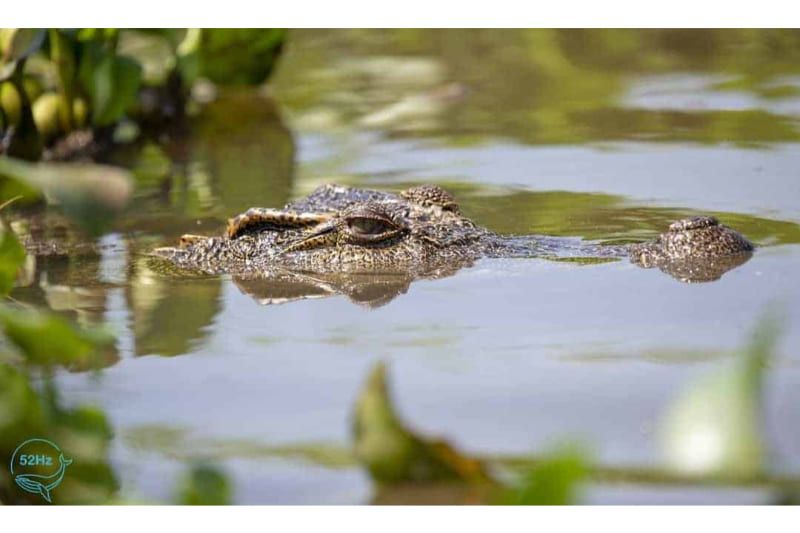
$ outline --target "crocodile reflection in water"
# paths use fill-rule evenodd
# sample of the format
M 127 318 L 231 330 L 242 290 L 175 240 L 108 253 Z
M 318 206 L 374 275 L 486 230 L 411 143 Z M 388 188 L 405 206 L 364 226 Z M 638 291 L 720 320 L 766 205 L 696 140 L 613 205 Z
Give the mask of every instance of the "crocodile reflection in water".
M 266 304 L 331 294 L 346 294 L 356 302 L 378 305 L 405 291 L 412 280 L 445 277 L 481 258 L 549 258 L 584 257 L 612 259 L 629 257 L 632 263 L 645 268 L 655 267 L 684 282 L 699 282 L 716 280 L 727 271 L 748 261 L 754 246 L 737 232 L 706 216 L 694 217 L 673 223 L 668 230 L 653 241 L 630 245 L 604 245 L 588 243 L 575 239 L 540 236 L 503 236 L 481 227 L 462 215 L 454 198 L 440 187 L 433 185 L 416 186 L 397 194 L 327 184 L 281 209 L 253 208 L 229 221 L 226 235 L 217 237 L 185 235 L 177 247 L 157 248 L 152 255 L 167 259 L 178 269 L 208 274 L 231 273 L 241 289 Z

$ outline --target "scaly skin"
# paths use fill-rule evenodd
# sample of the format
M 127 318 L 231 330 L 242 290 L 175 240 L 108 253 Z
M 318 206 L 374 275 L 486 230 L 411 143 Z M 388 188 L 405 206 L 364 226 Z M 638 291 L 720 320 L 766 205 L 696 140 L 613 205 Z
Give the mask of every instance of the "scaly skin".
M 453 197 L 438 186 L 422 185 L 396 194 L 326 184 L 307 197 L 291 203 L 282 209 L 253 208 L 229 221 L 227 235 L 219 237 L 183 236 L 180 246 L 156 249 L 153 254 L 167 259 L 179 268 L 213 274 L 230 273 L 240 276 L 285 274 L 290 271 L 325 275 L 363 273 L 375 274 L 402 273 L 410 278 L 438 277 L 470 265 L 480 257 L 547 257 L 569 253 L 597 257 L 629 257 L 633 263 L 646 268 L 657 267 L 683 281 L 709 281 L 747 260 L 754 246 L 735 231 L 719 224 L 713 217 L 697 217 L 672 223 L 667 232 L 650 242 L 624 246 L 600 246 L 541 236 L 523 237 L 501 236 L 481 227 L 462 215 Z

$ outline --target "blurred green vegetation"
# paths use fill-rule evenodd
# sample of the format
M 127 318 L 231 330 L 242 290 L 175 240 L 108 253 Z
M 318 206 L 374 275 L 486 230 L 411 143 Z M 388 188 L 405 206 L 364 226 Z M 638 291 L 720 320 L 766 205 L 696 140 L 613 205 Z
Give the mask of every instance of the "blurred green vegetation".
M 8 300 L 0 303 L 0 328 L 2 335 L 0 354 L 0 456 L 7 458 L 20 443 L 32 437 L 43 437 L 59 444 L 73 461 L 63 482 L 53 494 L 54 503 L 104 503 L 110 501 L 118 488 L 118 480 L 108 460 L 108 449 L 113 434 L 104 412 L 91 407 L 66 407 L 61 403 L 53 377 L 56 367 L 85 370 L 102 367 L 110 351 L 115 351 L 115 339 L 106 330 L 78 328 L 57 315 Z M 15 182 L 8 190 L 22 190 L 26 188 L 61 199 L 67 211 L 89 228 L 93 219 L 84 215 L 109 208 L 109 204 L 124 203 L 125 195 L 97 193 L 97 186 L 127 184 L 127 177 L 112 174 L 100 185 L 90 177 L 88 187 L 83 173 L 57 166 L 36 166 L 9 159 L 0 159 L 0 174 L 7 183 Z M 10 227 L 3 224 L 0 246 L 0 296 L 6 297 L 18 279 L 27 256 Z M 16 488 L 5 460 L 0 465 L 0 503 L 39 503 L 42 499 Z M 57 170 L 65 170 L 64 176 Z
M 586 453 L 579 449 L 568 446 L 563 446 L 541 459 L 524 475 L 518 485 L 508 490 L 502 502 L 515 505 L 567 505 L 579 502 L 579 487 L 589 475 L 589 468 L 586 457 Z
M 9 458 L 20 443 L 34 437 L 45 438 L 58 444 L 72 461 L 62 483 L 52 492 L 52 502 L 58 504 L 97 504 L 122 503 L 118 496 L 119 480 L 109 460 L 109 450 L 113 434 L 108 418 L 102 410 L 88 406 L 66 407 L 60 399 L 54 375 L 59 368 L 75 371 L 97 370 L 116 360 L 116 339 L 103 327 L 78 327 L 59 315 L 7 298 L 8 294 L 24 275 L 25 250 L 3 217 L 2 209 L 15 199 L 2 197 L 0 211 L 0 299 L 0 365 L 0 457 Z M 130 194 L 130 180 L 125 172 L 108 167 L 49 164 L 31 164 L 12 159 L 0 159 L 0 174 L 10 191 L 30 190 L 31 194 L 47 195 L 60 203 L 65 213 L 92 234 L 99 234 L 112 213 L 124 205 Z M 231 488 L 226 476 L 210 464 L 190 467 L 176 495 L 176 501 L 183 504 L 225 504 L 231 501 Z M 5 458 L 0 464 L 0 504 L 41 504 L 44 500 L 40 497 L 17 488 L 7 462 Z
M 377 124 L 390 135 L 437 136 L 450 143 L 472 143 L 479 139 L 508 138 L 531 144 L 573 144 L 597 141 L 684 141 L 706 143 L 732 142 L 744 145 L 799 140 L 798 118 L 772 110 L 771 104 L 798 97 L 797 76 L 800 72 L 800 30 L 704 29 L 550 29 L 520 30 L 398 29 L 394 30 L 294 30 L 285 64 L 274 80 L 277 96 L 298 114 L 298 123 L 310 127 L 340 128 L 352 123 Z M 676 77 L 685 74 L 694 84 L 681 94 L 691 102 L 702 101 L 700 108 L 642 108 L 630 96 L 630 89 L 659 75 Z M 762 100 L 756 108 L 715 108 L 716 97 L 742 90 Z
M 232 503 L 232 488 L 227 475 L 215 465 L 201 463 L 191 466 L 180 481 L 176 501 L 179 505 L 228 505 Z
M 84 28 L 78 29 L 0 29 L 0 139 L 0 153 L 34 162 L 43 156 L 68 158 L 114 139 L 116 127 L 126 118 L 144 125 L 164 127 L 184 117 L 194 83 L 201 77 L 222 84 L 258 84 L 264 82 L 272 71 L 286 36 L 283 30 L 170 29 L 162 30 L 145 30 Z M 93 134 L 88 138 L 70 134 L 87 129 Z
M 458 482 L 477 484 L 492 483 L 491 477 L 480 462 L 465 456 L 444 441 L 424 439 L 403 425 L 396 412 L 388 389 L 386 365 L 379 362 L 372 371 L 356 403 L 352 421 L 355 455 L 366 468 L 374 480 L 380 484 Z
M 767 370 L 774 363 L 776 346 L 780 336 L 781 323 L 779 314 L 775 310 L 763 316 L 752 332 L 750 341 L 731 364 L 715 373 L 689 384 L 683 392 L 675 398 L 665 414 L 661 430 L 665 461 L 672 470 L 691 476 L 704 476 L 728 478 L 752 478 L 763 474 L 767 466 L 768 448 L 762 418 L 764 407 L 764 390 Z
M 96 504 L 108 502 L 118 489 L 118 480 L 109 462 L 108 454 L 112 433 L 106 417 L 99 409 L 88 407 L 66 408 L 59 402 L 52 380 L 37 383 L 24 368 L 0 362 L 0 455 L 8 459 L 20 443 L 34 436 L 47 438 L 66 450 L 73 461 L 62 483 L 53 493 L 53 502 L 57 504 Z M 40 497 L 18 490 L 8 470 L 8 463 L 5 459 L 0 466 L 0 504 L 39 503 L 43 501 Z M 53 335 L 57 333 L 45 327 L 39 330 L 39 335 Z

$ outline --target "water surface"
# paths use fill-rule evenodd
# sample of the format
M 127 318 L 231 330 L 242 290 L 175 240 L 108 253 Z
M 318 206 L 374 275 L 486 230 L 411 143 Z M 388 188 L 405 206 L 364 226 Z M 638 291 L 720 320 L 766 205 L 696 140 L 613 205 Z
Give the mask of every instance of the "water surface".
M 388 359 L 399 409 L 415 429 L 444 436 L 468 452 L 489 455 L 534 454 L 568 438 L 586 443 L 598 461 L 612 466 L 659 466 L 655 429 L 666 404 L 688 380 L 728 363 L 764 309 L 780 303 L 787 327 L 768 383 L 766 421 L 777 471 L 800 476 L 800 283 L 800 69 L 798 32 L 422 31 L 294 31 L 275 80 L 262 91 L 227 91 L 192 120 L 188 136 L 119 152 L 111 160 L 134 167 L 139 184 L 135 205 L 114 232 L 103 237 L 101 252 L 67 259 L 39 258 L 34 283 L 13 293 L 17 299 L 41 302 L 84 323 L 109 322 L 118 335 L 118 358 L 100 373 L 59 373 L 58 380 L 66 402 L 99 404 L 108 414 L 115 431 L 113 455 L 125 495 L 168 502 L 176 476 L 189 458 L 210 457 L 232 475 L 237 503 L 364 503 L 372 498 L 371 482 L 355 464 L 333 464 L 296 451 L 312 445 L 348 448 L 350 407 L 373 361 Z M 538 259 L 483 260 L 444 279 L 414 281 L 381 306 L 360 305 L 343 295 L 262 306 L 228 277 L 173 279 L 150 271 L 140 252 L 174 241 L 182 232 L 217 234 L 227 218 L 253 205 L 277 206 L 330 182 L 394 190 L 431 181 L 452 190 L 468 216 L 495 231 L 512 234 L 542 234 L 619 242 L 648 239 L 685 214 L 713 213 L 761 246 L 752 260 L 712 283 L 688 284 L 623 261 L 587 265 Z M 757 503 L 771 496 L 758 489 L 599 485 L 590 486 L 585 501 L 613 503 Z

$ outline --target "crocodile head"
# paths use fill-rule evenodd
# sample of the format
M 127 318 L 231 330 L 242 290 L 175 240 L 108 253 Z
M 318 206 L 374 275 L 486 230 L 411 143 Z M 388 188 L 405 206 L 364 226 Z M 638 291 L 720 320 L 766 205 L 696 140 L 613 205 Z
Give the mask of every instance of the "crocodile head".
M 370 306 L 379 305 L 404 292 L 412 280 L 447 276 L 483 257 L 557 257 L 564 253 L 575 252 L 575 245 L 569 240 L 539 236 L 503 237 L 477 225 L 463 215 L 453 197 L 437 185 L 421 185 L 396 194 L 327 184 L 281 209 L 253 208 L 229 220 L 226 235 L 215 237 L 185 235 L 177 247 L 159 248 L 152 254 L 169 260 L 170 268 L 204 274 L 229 273 L 240 288 L 261 302 L 272 303 L 337 294 L 346 294 L 355 302 Z M 620 247 L 607 247 L 584 243 L 579 245 L 580 253 L 598 257 L 629 257 L 633 263 L 645 268 L 656 267 L 683 282 L 712 281 L 749 259 L 753 246 L 744 237 L 710 217 L 696 217 L 672 223 L 667 232 L 650 242 Z
M 209 273 L 247 274 L 283 270 L 323 273 L 398 272 L 411 273 L 418 277 L 434 276 L 438 269 L 452 270 L 453 265 L 465 266 L 481 255 L 490 233 L 462 215 L 453 197 L 438 186 L 422 185 L 394 194 L 329 185 L 319 188 L 310 195 L 281 209 L 253 208 L 229 220 L 226 235 L 221 237 L 183 236 L 178 247 L 157 249 L 154 254 L 168 258 L 178 267 Z
M 644 268 L 656 267 L 679 281 L 690 283 L 714 281 L 718 279 L 726 272 L 741 265 L 750 259 L 755 246 L 738 232 L 720 223 L 714 216 L 697 216 L 673 222 L 667 230 L 652 241 L 633 245 L 629 249 L 630 261 Z

